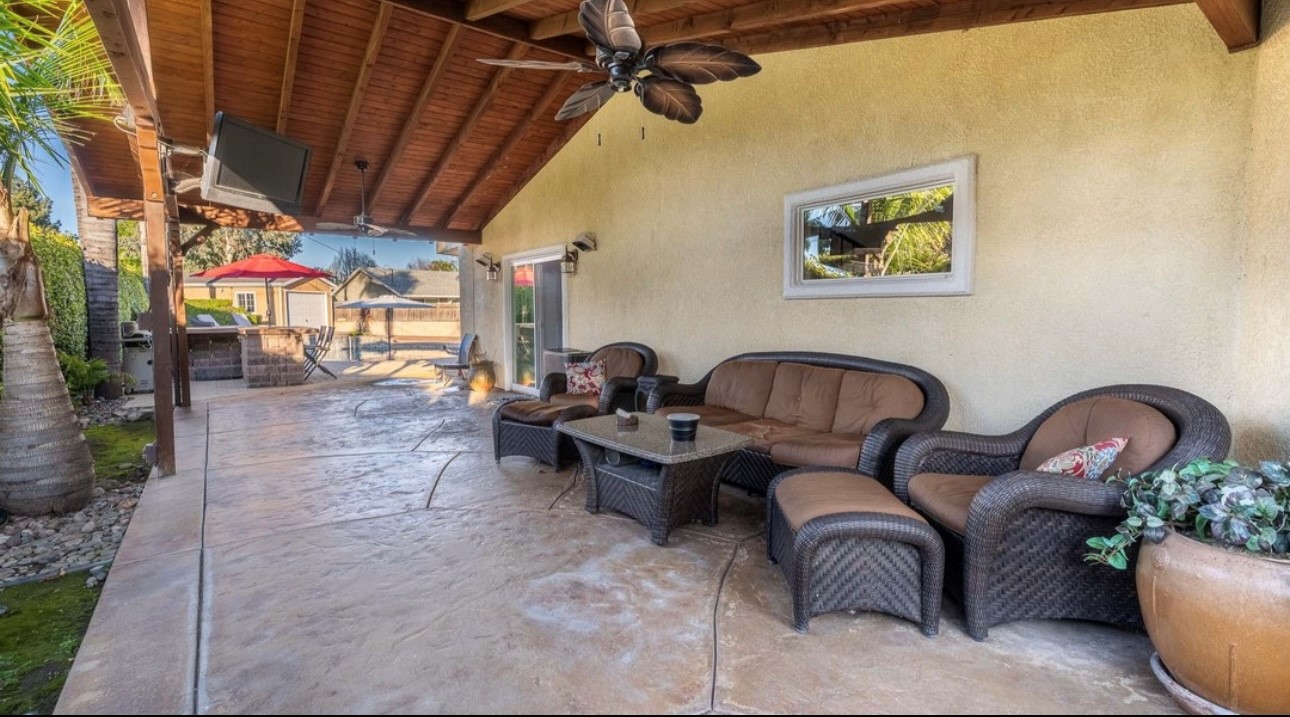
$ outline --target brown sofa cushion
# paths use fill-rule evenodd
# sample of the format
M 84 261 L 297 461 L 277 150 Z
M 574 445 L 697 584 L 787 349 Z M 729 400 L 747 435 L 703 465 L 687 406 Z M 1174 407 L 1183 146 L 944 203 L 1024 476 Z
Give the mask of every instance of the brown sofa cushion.
M 644 360 L 638 352 L 630 349 L 619 347 L 611 347 L 598 350 L 587 361 L 592 362 L 602 359 L 605 363 L 605 378 L 609 379 L 622 377 L 629 378 L 635 378 L 639 377 L 644 367 Z
M 869 433 L 879 421 L 889 418 L 911 419 L 917 417 L 924 407 L 924 396 L 920 388 L 912 381 L 904 377 L 889 374 L 855 371 L 846 371 L 841 379 L 836 411 L 831 429 L 833 433 Z
M 834 466 L 855 469 L 858 464 L 865 435 L 855 434 L 821 433 L 783 440 L 773 445 L 770 452 L 775 463 L 799 467 L 818 466 Z
M 904 504 L 877 481 L 869 477 L 851 473 L 823 472 L 792 475 L 780 482 L 774 491 L 774 502 L 795 533 L 814 518 L 841 513 L 856 512 L 873 512 L 902 516 L 926 523 L 924 519 Z
M 576 405 L 587 405 L 599 409 L 600 394 L 579 395 L 564 393 L 550 395 L 549 402 L 561 407 L 566 407 Z
M 970 506 L 975 496 L 994 477 L 929 473 L 916 475 L 910 481 L 908 487 L 911 503 L 940 523 L 961 535 L 965 534 Z
M 534 400 L 530 401 L 519 401 L 506 404 L 499 410 L 502 418 L 524 424 L 543 426 L 551 426 L 559 417 L 568 406 Z
M 771 452 L 771 446 L 781 441 L 813 434 L 811 430 L 795 426 L 789 425 L 773 419 L 761 418 L 753 420 L 722 425 L 720 429 L 739 433 L 750 437 L 753 441 L 751 449 L 767 453 Z
M 1042 423 L 1028 444 L 1020 462 L 1021 469 L 1033 470 L 1046 460 L 1073 448 L 1089 445 L 1115 437 L 1127 437 L 1130 441 L 1104 475 L 1109 476 L 1120 470 L 1135 473 L 1145 470 L 1158 461 L 1174 446 L 1177 436 L 1173 423 L 1163 414 L 1154 408 L 1141 403 L 1111 396 L 1098 396 L 1068 404 L 1059 409 Z
M 707 426 L 723 426 L 727 424 L 756 420 L 756 417 L 741 413 L 727 408 L 716 406 L 673 406 L 658 409 L 655 414 L 664 417 L 676 413 L 693 413 L 700 416 L 700 424 Z
M 827 432 L 832 426 L 838 400 L 838 394 L 844 371 L 840 369 L 785 362 L 779 364 L 775 372 L 773 384 L 763 415 L 765 417 L 818 432 Z
M 723 407 L 756 417 L 763 416 L 772 387 L 775 373 L 778 363 L 774 361 L 738 360 L 724 362 L 715 368 L 707 386 L 704 401 L 706 405 Z

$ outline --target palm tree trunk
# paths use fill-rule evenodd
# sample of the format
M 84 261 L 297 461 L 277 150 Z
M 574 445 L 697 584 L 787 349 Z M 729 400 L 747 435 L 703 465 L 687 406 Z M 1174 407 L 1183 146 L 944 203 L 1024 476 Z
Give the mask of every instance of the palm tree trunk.
M 122 395 L 121 371 L 122 367 L 122 352 L 119 309 L 116 224 L 114 220 L 89 217 L 86 197 L 78 181 L 73 180 L 73 186 L 77 209 L 78 232 L 84 255 L 84 273 L 87 292 L 88 326 L 88 351 L 90 358 L 103 359 L 112 376 L 96 388 L 96 394 L 103 398 L 116 398 Z
M 79 510 L 91 498 L 94 482 L 93 461 L 61 374 L 47 320 L 13 321 L 4 321 L 3 396 L 0 400 L 0 506 L 13 513 L 31 515 Z

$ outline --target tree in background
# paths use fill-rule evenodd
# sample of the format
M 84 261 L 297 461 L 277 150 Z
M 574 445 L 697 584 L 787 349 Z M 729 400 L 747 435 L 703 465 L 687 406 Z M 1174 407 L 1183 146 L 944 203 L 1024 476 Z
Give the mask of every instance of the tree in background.
M 289 259 L 301 251 L 302 243 L 298 233 L 249 229 L 221 228 L 216 230 L 202 243 L 185 254 L 185 263 L 190 270 L 199 271 L 245 259 L 255 254 L 266 253 Z M 199 227 L 186 225 L 183 229 L 185 240 L 197 232 Z
M 149 309 L 149 300 L 143 279 L 141 242 L 138 222 L 127 220 L 117 221 L 118 281 L 119 298 L 118 302 L 119 320 L 124 321 L 134 320 Z
M 10 200 L 15 210 L 27 208 L 30 222 L 35 226 L 47 227 L 61 232 L 61 223 L 52 220 L 52 212 L 53 204 L 52 200 L 44 195 L 28 182 L 16 182 Z
M 41 158 L 61 159 L 62 142 L 84 139 L 74 122 L 79 119 L 111 117 L 121 102 L 102 43 L 80 0 L 27 0 L 22 3 L 0 3 L 0 319 L 4 338 L 3 395 L 0 399 L 0 507 L 24 515 L 80 509 L 92 495 L 94 476 L 92 457 L 82 433 L 54 350 L 41 267 L 31 242 L 32 232 L 29 210 L 15 205 L 11 198 L 20 178 L 35 183 L 35 163 Z
M 357 269 L 364 268 L 369 268 L 377 266 L 376 262 L 372 256 L 354 247 L 342 247 L 327 269 L 334 279 L 339 282 L 344 280 Z
M 458 265 L 454 260 L 446 259 L 437 259 L 429 260 L 422 258 L 417 258 L 408 263 L 407 268 L 410 270 L 419 270 L 450 271 L 454 272 L 458 271 Z

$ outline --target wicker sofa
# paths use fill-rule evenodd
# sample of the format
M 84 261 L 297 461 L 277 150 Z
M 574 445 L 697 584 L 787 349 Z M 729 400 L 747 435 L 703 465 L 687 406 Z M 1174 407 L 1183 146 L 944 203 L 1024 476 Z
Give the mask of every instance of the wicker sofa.
M 1230 445 L 1230 428 L 1222 413 L 1203 399 L 1178 389 L 1151 385 L 1116 385 L 1083 392 L 1058 402 L 1021 428 L 1004 436 L 986 436 L 954 432 L 934 432 L 913 436 L 898 450 L 893 491 L 925 516 L 941 534 L 946 548 L 946 589 L 963 603 L 969 635 L 983 641 L 990 627 L 1014 620 L 1048 618 L 1083 619 L 1139 629 L 1142 624 L 1133 569 L 1121 571 L 1085 563 L 1087 537 L 1113 534 L 1125 511 L 1121 506 L 1122 485 L 1034 471 L 1041 462 L 1066 450 L 1114 437 L 1129 437 L 1129 443 L 1109 470 L 1133 473 L 1178 465 L 1199 457 L 1225 458 Z
M 735 454 L 721 469 L 721 480 L 764 494 L 775 475 L 800 466 L 828 466 L 856 469 L 890 486 L 895 450 L 903 440 L 915 432 L 940 429 L 949 412 L 949 398 L 943 383 L 930 373 L 911 366 L 855 356 L 812 352 L 784 351 L 740 354 L 720 363 L 695 384 L 684 384 L 659 376 L 649 383 L 646 411 L 663 415 L 679 412 L 698 413 L 701 423 L 751 436 L 755 444 Z

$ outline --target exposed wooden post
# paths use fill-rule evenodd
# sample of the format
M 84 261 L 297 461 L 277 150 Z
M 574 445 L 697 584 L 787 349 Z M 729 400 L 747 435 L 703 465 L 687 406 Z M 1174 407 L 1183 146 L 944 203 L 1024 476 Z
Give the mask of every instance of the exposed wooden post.
M 1261 0 L 1196 0 L 1196 3 L 1217 32 L 1229 51 L 1234 52 L 1252 47 L 1259 43 Z
M 119 318 L 119 304 L 116 221 L 108 219 L 99 219 L 89 216 L 85 190 L 74 175 L 73 190 L 77 211 L 77 228 L 84 255 L 83 265 L 87 297 L 89 358 L 103 359 L 112 377 L 96 389 L 96 394 L 103 398 L 116 398 L 122 395 L 123 389 L 120 377 L 122 366 L 122 348 Z
M 139 123 L 136 132 L 136 145 L 143 182 L 144 223 L 146 234 L 146 268 L 149 279 L 149 296 L 153 338 L 154 409 L 156 429 L 156 468 L 161 475 L 173 475 L 176 470 L 174 423 L 174 390 L 172 382 L 173 357 L 172 350 L 169 255 L 172 218 L 168 216 L 166 200 L 167 189 L 164 178 L 155 128 Z
M 181 239 L 179 222 L 171 222 L 169 226 L 169 238 L 172 264 L 171 275 L 171 290 L 174 310 L 176 358 L 175 385 L 175 404 L 180 407 L 191 407 L 191 388 L 189 346 L 185 301 L 184 270 L 185 258 L 180 244 Z

